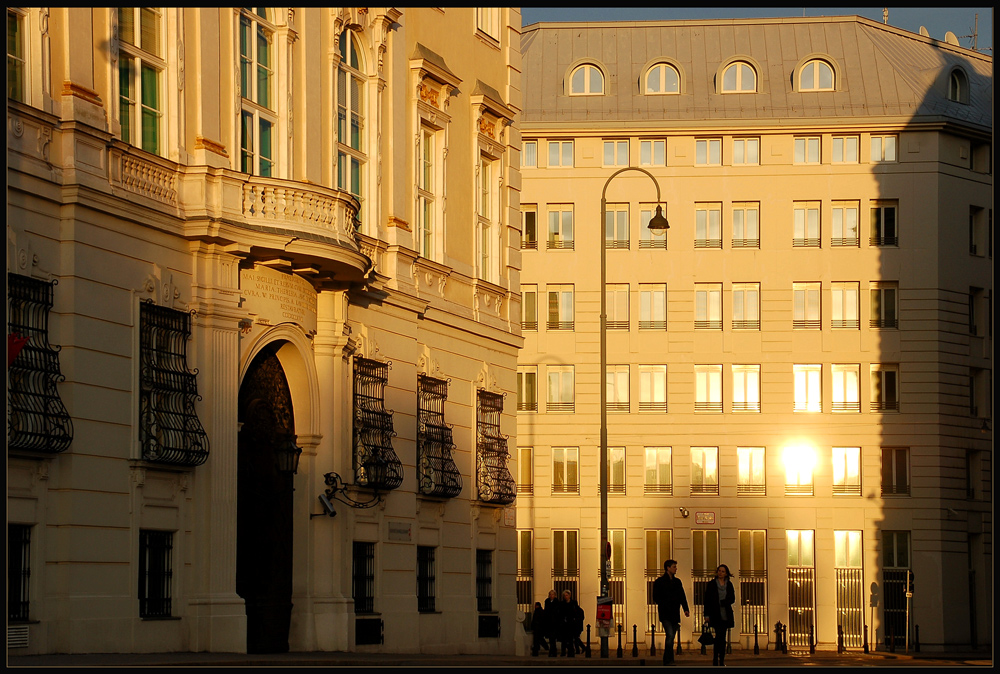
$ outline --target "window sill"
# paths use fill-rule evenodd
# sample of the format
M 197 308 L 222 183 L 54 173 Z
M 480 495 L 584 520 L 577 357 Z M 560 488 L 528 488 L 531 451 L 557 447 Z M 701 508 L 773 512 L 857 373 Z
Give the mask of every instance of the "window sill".
M 499 39 L 493 37 L 478 28 L 475 35 L 479 40 L 487 46 L 501 52 L 501 48 Z

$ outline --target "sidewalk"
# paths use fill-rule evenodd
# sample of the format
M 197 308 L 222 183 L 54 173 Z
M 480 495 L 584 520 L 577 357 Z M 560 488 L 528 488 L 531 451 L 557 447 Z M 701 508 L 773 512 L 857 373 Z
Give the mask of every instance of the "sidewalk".
M 72 655 L 14 655 L 8 650 L 7 667 L 12 668 L 53 667 L 376 667 L 462 668 L 582 666 L 609 667 L 638 666 L 662 666 L 662 651 L 658 650 L 656 656 L 650 656 L 647 649 L 636 657 L 626 648 L 622 658 L 617 657 L 617 647 L 612 647 L 609 659 L 600 659 L 596 644 L 591 657 L 559 658 L 504 655 L 454 655 L 332 652 L 327 653 L 244 654 L 212 653 L 96 654 Z M 818 651 L 814 654 L 784 654 L 766 650 L 755 656 L 752 651 L 735 650 L 726 659 L 726 666 L 761 667 L 800 666 L 845 667 L 874 666 L 906 667 L 919 666 L 968 666 L 991 667 L 993 651 L 938 653 L 879 652 L 866 654 L 860 651 L 841 654 L 831 651 Z M 697 648 L 675 657 L 678 667 L 711 666 L 711 650 L 704 657 Z

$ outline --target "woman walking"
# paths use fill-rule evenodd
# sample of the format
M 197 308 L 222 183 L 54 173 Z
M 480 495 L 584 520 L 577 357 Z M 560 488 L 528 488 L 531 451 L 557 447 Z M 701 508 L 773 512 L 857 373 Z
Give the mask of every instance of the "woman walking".
M 735 592 L 734 587 L 730 580 L 731 574 L 727 565 L 723 564 L 717 567 L 716 579 L 706 585 L 704 593 L 704 614 L 714 632 L 713 655 L 713 665 L 724 666 L 728 631 L 735 626 L 733 607 L 735 600 Z

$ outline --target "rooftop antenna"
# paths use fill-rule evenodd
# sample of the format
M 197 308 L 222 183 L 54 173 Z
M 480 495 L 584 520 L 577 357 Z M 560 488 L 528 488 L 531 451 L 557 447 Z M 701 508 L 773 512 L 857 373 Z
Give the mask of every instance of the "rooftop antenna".
M 978 51 L 977 42 L 978 44 L 978 12 L 975 15 L 975 27 L 972 29 L 972 33 L 969 35 L 961 36 L 960 40 L 961 39 L 970 38 L 972 39 L 972 50 Z

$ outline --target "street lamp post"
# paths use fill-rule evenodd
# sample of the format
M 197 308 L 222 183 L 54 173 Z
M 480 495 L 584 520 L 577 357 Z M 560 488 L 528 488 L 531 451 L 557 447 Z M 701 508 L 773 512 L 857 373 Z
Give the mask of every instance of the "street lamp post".
M 657 202 L 656 213 L 651 219 L 648 226 L 653 232 L 664 233 L 669 226 L 660 206 L 660 187 L 654 176 L 648 170 L 630 166 L 617 171 L 609 177 L 604 186 L 601 199 L 601 218 L 599 230 L 602 232 L 600 246 L 601 253 L 600 278 L 600 414 L 601 421 L 600 434 L 600 460 L 601 537 L 600 554 L 607 555 L 608 545 L 608 475 L 607 390 L 607 338 L 606 275 L 606 250 L 605 237 L 607 205 L 606 196 L 607 189 L 612 180 L 620 174 L 627 171 L 638 171 L 647 175 L 653 182 L 656 188 Z M 601 562 L 601 597 L 609 597 L 608 572 L 610 556 Z M 609 635 L 602 633 L 600 637 L 600 658 L 609 658 Z

